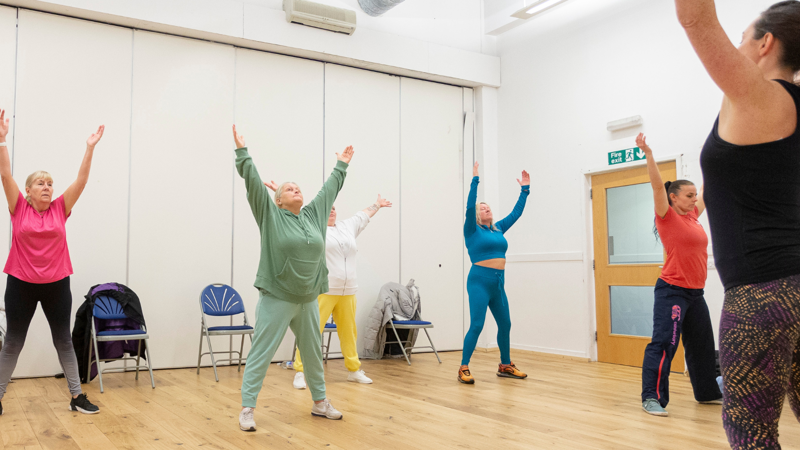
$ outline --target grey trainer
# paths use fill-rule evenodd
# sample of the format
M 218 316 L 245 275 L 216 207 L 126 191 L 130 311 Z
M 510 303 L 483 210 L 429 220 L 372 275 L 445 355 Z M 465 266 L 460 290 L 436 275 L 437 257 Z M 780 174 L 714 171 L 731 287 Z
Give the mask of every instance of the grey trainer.
M 668 416 L 668 412 L 664 409 L 656 399 L 646 399 L 642 404 L 643 410 L 649 414 L 657 416 Z

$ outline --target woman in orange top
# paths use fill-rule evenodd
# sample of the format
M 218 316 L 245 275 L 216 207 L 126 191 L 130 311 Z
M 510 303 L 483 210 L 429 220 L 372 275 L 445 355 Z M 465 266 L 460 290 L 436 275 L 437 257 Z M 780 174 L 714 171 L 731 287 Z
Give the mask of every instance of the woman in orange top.
M 708 308 L 703 296 L 707 272 L 707 254 L 708 238 L 698 219 L 705 207 L 701 196 L 692 182 L 685 180 L 663 183 L 656 163 L 644 136 L 641 132 L 635 141 L 646 155 L 648 171 L 654 196 L 657 237 L 661 239 L 667 254 L 662 273 L 655 286 L 654 298 L 653 336 L 645 351 L 642 372 L 642 407 L 649 415 L 668 416 L 665 408 L 669 401 L 668 379 L 672 360 L 676 351 L 682 334 L 687 365 L 696 400 L 700 403 L 721 404 L 722 397 L 716 378 L 714 336 Z

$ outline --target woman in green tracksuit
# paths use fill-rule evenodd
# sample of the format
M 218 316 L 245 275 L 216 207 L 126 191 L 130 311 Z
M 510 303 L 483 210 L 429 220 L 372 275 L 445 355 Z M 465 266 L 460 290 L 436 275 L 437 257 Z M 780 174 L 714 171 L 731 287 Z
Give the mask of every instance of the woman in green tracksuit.
M 242 410 L 239 418 L 241 430 L 255 432 L 254 410 L 257 398 L 269 365 L 288 328 L 291 327 L 304 358 L 306 378 L 314 401 L 312 415 L 341 420 L 342 414 L 333 407 L 326 398 L 317 297 L 328 291 L 328 273 L 325 257 L 325 236 L 328 218 L 334 201 L 343 185 L 348 165 L 353 155 L 352 145 L 336 156 L 338 161 L 331 175 L 315 198 L 304 208 L 301 190 L 295 183 L 285 183 L 276 190 L 274 203 L 260 177 L 246 147 L 243 137 L 237 134 L 235 124 L 233 130 L 236 147 L 236 168 L 246 185 L 248 202 L 259 226 L 261 237 L 261 254 L 255 285 L 260 294 L 256 312 L 256 324 L 242 384 Z

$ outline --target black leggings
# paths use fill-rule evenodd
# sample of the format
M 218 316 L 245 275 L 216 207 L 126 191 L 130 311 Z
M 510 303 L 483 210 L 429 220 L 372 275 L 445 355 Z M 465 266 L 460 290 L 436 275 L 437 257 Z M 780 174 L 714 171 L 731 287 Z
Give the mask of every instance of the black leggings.
M 28 283 L 8 274 L 5 296 L 5 304 L 8 327 L 4 344 L 0 356 L 0 400 L 4 396 L 26 338 L 29 326 L 37 308 L 37 304 L 41 302 L 43 311 L 49 324 L 53 342 L 58 354 L 59 360 L 68 382 L 70 393 L 74 396 L 81 393 L 77 361 L 72 342 L 70 331 L 70 322 L 72 301 L 69 276 L 56 282 L 44 284 Z

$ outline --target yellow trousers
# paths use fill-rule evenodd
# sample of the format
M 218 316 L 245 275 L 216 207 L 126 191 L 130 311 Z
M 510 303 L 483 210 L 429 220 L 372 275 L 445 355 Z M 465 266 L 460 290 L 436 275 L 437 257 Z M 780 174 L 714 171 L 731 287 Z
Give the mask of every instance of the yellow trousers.
M 337 332 L 340 343 L 341 351 L 344 357 L 346 367 L 349 371 L 354 372 L 360 369 L 361 365 L 357 352 L 357 329 L 355 321 L 356 305 L 356 295 L 350 295 L 340 296 L 334 295 L 323 294 L 318 297 L 320 320 L 320 334 L 324 330 L 324 326 L 331 314 L 337 327 Z M 299 372 L 303 372 L 303 367 L 300 353 L 298 348 L 297 356 L 294 365 L 295 370 Z

